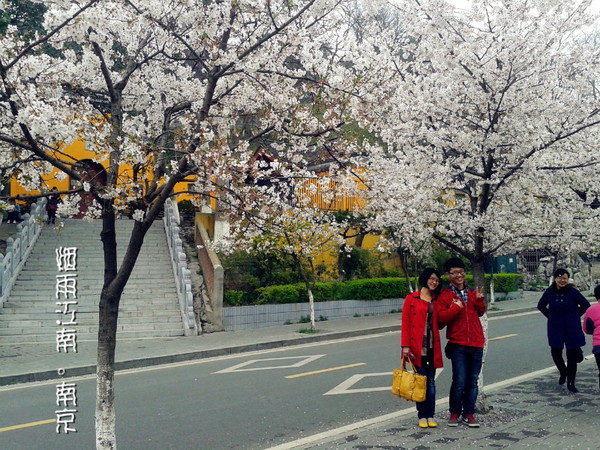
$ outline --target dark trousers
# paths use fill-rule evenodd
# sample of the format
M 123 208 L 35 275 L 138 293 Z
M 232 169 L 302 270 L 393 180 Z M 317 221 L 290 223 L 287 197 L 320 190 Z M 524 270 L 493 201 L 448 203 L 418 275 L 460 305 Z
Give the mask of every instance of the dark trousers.
M 54 223 L 55 223 L 56 214 L 56 210 L 47 209 L 47 224 Z
M 436 370 L 433 363 L 433 356 L 421 356 L 421 367 L 415 366 L 417 373 L 427 376 L 426 397 L 423 402 L 416 402 L 416 406 L 418 414 L 418 418 L 433 418 L 435 413 L 435 395 L 436 397 L 435 378 Z
M 455 347 L 452 353 L 452 382 L 450 390 L 449 403 L 449 407 L 450 413 L 466 416 L 468 414 L 473 414 L 475 410 L 475 406 L 478 393 L 478 378 L 482 367 L 483 355 L 483 348 L 460 346 Z
M 551 348 L 551 356 L 562 377 L 566 377 L 566 379 L 569 384 L 573 384 L 575 380 L 577 369 L 577 364 L 581 362 L 582 354 L 582 349 L 578 347 L 576 348 L 566 349 L 566 354 L 567 360 L 566 365 L 563 356 L 562 348 Z

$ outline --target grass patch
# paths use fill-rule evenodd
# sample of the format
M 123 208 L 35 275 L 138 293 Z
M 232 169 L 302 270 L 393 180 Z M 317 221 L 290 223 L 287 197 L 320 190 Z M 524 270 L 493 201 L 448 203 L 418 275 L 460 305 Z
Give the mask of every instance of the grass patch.
M 315 334 L 319 331 L 316 330 L 313 330 L 309 328 L 303 328 L 298 331 L 299 333 L 308 334 Z

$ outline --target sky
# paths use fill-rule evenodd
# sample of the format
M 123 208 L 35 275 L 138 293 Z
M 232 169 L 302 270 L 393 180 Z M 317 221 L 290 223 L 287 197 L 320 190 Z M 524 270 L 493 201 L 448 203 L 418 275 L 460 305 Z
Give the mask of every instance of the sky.
M 448 0 L 449 3 L 453 4 L 458 8 L 468 8 L 471 2 L 471 0 Z M 600 0 L 591 0 L 591 4 L 590 9 L 593 13 L 600 14 Z M 582 2 L 586 0 L 575 0 L 577 5 L 578 4 Z
M 470 4 L 470 0 L 447 0 L 451 3 L 458 7 L 462 7 L 462 8 L 466 7 Z M 600 0 L 592 0 L 591 5 L 591 10 L 596 13 L 600 12 Z M 583 0 L 579 0 L 577 1 L 581 1 Z

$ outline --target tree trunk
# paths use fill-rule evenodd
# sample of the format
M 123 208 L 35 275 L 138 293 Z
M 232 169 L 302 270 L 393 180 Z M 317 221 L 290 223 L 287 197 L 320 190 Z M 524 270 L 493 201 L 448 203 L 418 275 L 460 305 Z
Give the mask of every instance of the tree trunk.
M 96 449 L 101 450 L 116 450 L 116 433 L 115 429 L 116 417 L 114 406 L 114 368 L 119 305 L 123 290 L 129 278 L 137 260 L 146 232 L 152 222 L 152 218 L 143 224 L 139 222 L 135 223 L 121 266 L 117 273 L 117 247 L 115 227 L 115 216 L 109 209 L 105 208 L 103 218 L 103 228 L 101 234 L 104 252 L 104 283 L 100 298 L 97 359 L 96 404 L 95 426 L 96 430 Z
M 482 363 L 483 361 L 482 368 L 480 372 L 478 379 L 478 384 L 479 390 L 476 405 L 476 410 L 482 414 L 486 414 L 490 411 L 489 404 L 487 400 L 487 396 L 484 390 L 483 372 L 484 372 L 483 368 L 485 367 L 485 360 L 487 355 L 488 345 L 488 326 L 489 324 L 487 311 L 480 319 L 484 335 L 484 345 Z
M 310 315 L 311 331 L 315 331 L 316 329 L 315 311 L 314 304 L 314 299 L 312 289 L 308 286 L 307 285 L 307 289 L 309 301 Z
M 97 356 L 96 405 L 95 423 L 96 433 L 96 448 L 104 450 L 116 449 L 116 437 L 115 426 L 116 420 L 114 406 L 114 365 L 116 345 L 116 336 L 120 295 L 110 295 L 111 291 L 110 287 L 117 275 L 117 249 L 114 213 L 105 212 L 103 219 L 103 225 L 101 236 L 104 252 L 104 283 L 100 298 L 99 311 L 99 322 Z
M 305 271 L 302 266 L 301 260 L 299 255 L 295 253 L 291 253 L 291 255 L 296 264 L 298 272 L 305 284 L 309 301 L 309 312 L 310 316 L 311 332 L 316 330 L 315 316 L 314 305 L 314 298 L 311 283 Z M 286 232 L 284 234 L 288 243 L 292 242 Z M 313 267 L 312 261 L 310 264 L 311 268 Z M 314 270 L 311 272 L 314 273 Z
M 118 316 L 118 298 L 116 305 L 105 295 L 101 295 L 98 339 L 97 360 L 96 401 L 95 426 L 96 432 L 96 448 L 104 450 L 116 449 L 116 439 L 115 428 L 116 420 L 114 406 L 114 362 L 116 346 L 116 335 Z
M 354 242 L 355 247 L 360 248 L 362 248 L 363 243 L 366 233 L 362 230 L 362 226 L 361 229 L 357 235 L 355 239 L 355 244 Z
M 402 270 L 404 274 L 408 290 L 408 292 L 412 292 L 417 289 L 413 289 L 410 275 L 408 265 L 408 256 L 406 252 L 400 247 L 397 250 L 400 259 Z
M 485 270 L 484 266 L 483 237 L 483 230 L 479 229 L 476 235 L 475 242 L 475 250 L 472 261 L 473 277 L 473 289 L 480 287 L 485 287 Z M 488 413 L 490 409 L 484 389 L 483 374 L 483 367 L 485 367 L 485 360 L 487 355 L 488 343 L 488 316 L 486 312 L 480 319 L 484 335 L 484 345 L 482 363 L 482 369 L 479 374 L 478 383 L 479 391 L 476 405 L 476 409 L 479 413 L 484 414 Z
M 348 254 L 346 251 L 347 247 L 347 243 L 343 243 L 340 247 L 337 260 L 338 277 L 338 281 L 345 281 L 346 279 L 346 274 L 344 270 L 344 259 L 347 258 Z

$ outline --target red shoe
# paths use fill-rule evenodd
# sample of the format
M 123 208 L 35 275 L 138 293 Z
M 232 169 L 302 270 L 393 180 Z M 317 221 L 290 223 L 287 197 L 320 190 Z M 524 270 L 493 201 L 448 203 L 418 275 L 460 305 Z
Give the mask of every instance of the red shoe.
M 456 427 L 458 426 L 459 418 L 458 414 L 454 413 L 451 413 L 450 418 L 448 422 L 448 426 L 451 427 Z
M 480 423 L 476 420 L 472 414 L 468 414 L 464 416 L 463 415 L 462 422 L 466 424 L 470 427 L 472 428 L 476 428 L 480 427 Z

